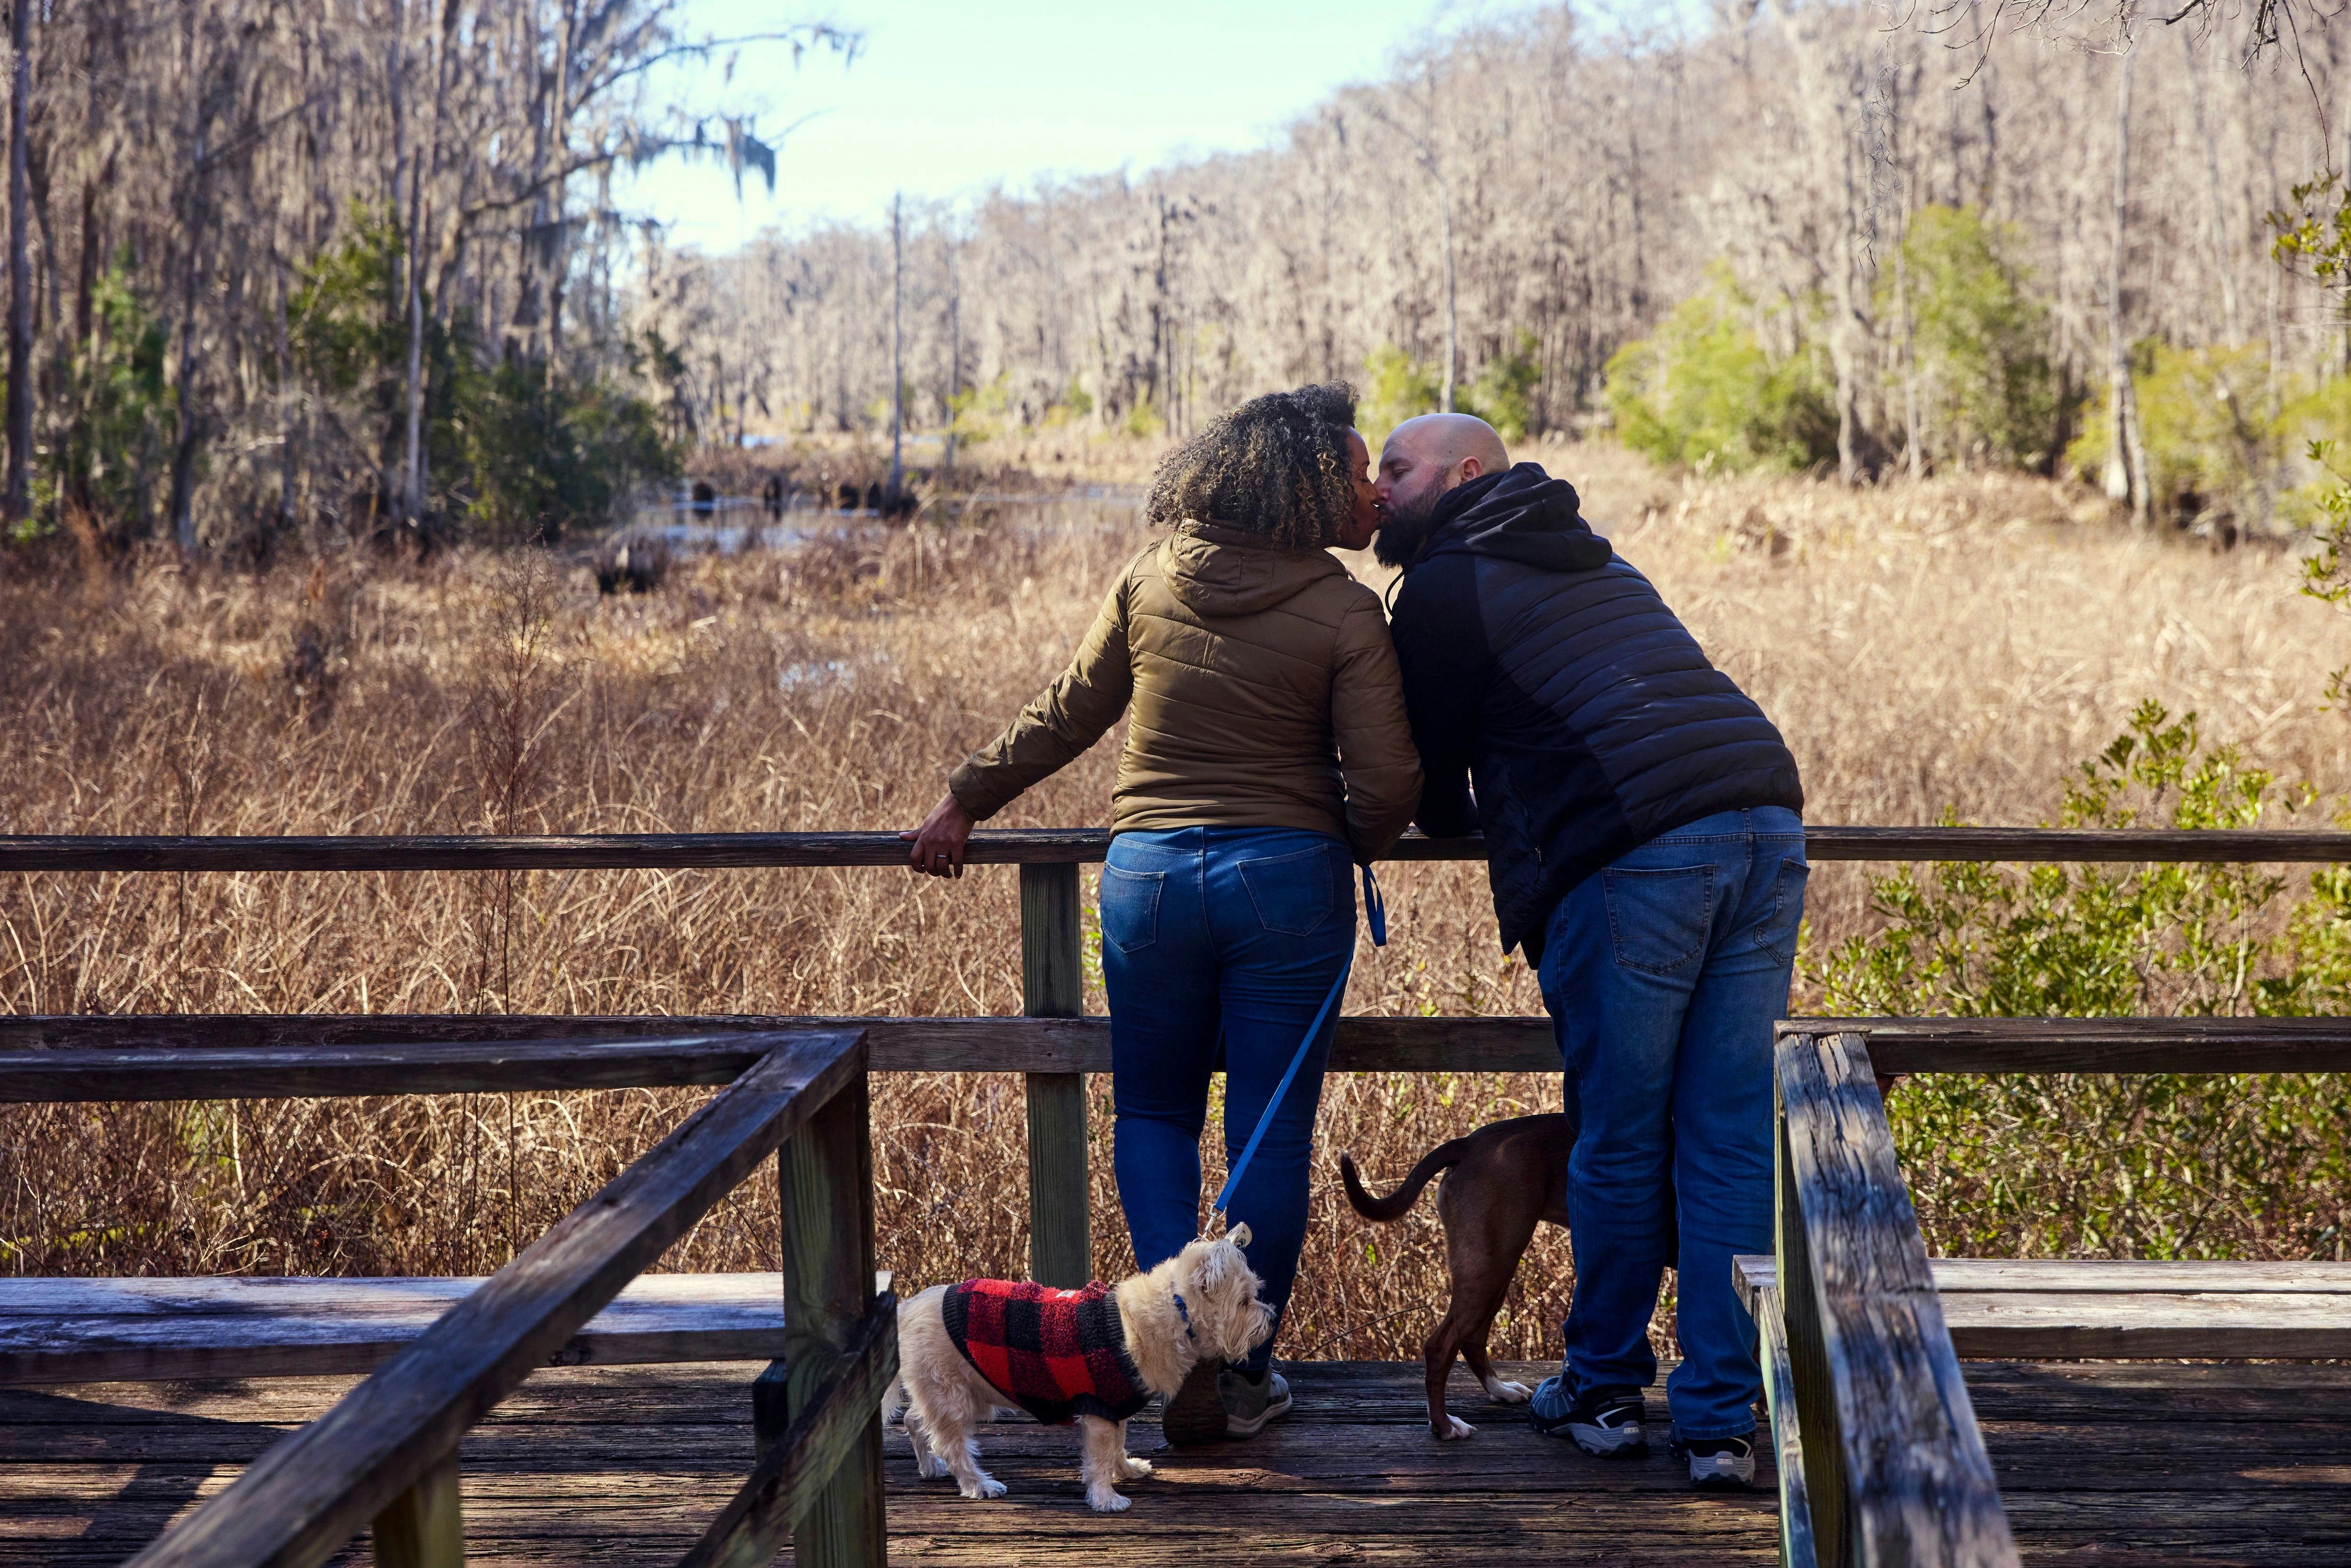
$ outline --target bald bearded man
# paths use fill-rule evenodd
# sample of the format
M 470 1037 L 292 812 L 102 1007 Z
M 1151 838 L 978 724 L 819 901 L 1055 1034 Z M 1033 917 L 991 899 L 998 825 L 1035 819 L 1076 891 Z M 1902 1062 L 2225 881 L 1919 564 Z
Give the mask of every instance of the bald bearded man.
M 1457 413 L 1407 420 L 1387 439 L 1375 484 L 1378 559 L 1402 569 L 1391 625 L 1426 780 L 1417 821 L 1432 836 L 1483 831 L 1501 943 L 1533 965 L 1563 1053 L 1566 1108 L 1577 1129 L 1567 1195 L 1577 1276 L 1561 1374 L 1540 1385 L 1530 1406 L 1535 1427 L 1604 1458 L 1646 1454 L 1644 1391 L 1656 1373 L 1647 1333 L 1667 1264 L 1677 1267 L 1681 1364 L 1667 1383 L 1672 1445 L 1700 1488 L 1750 1487 L 1759 1380 L 1753 1322 L 1732 1291 L 1731 1256 L 1771 1249 L 1771 1027 L 1786 1008 L 1807 873 L 1798 768 L 1762 711 L 1710 663 L 1652 585 L 1584 522 L 1574 489 L 1529 462 L 1511 466 L 1501 437 L 1483 421 Z

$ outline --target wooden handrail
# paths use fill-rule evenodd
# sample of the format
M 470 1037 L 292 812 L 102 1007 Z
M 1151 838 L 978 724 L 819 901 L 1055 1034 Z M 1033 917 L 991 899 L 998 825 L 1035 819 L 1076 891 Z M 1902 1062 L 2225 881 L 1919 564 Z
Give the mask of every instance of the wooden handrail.
M 1926 1568 L 2015 1568 L 2019 1557 L 1949 1334 L 1862 1036 L 1795 1032 L 1779 1037 L 1775 1052 L 1777 1234 L 1775 1249 L 1813 1535 L 1822 1564 L 1901 1563 Z
M 446 1542 L 455 1527 L 454 1457 L 459 1438 L 789 1136 L 863 1082 L 865 1048 L 858 1034 L 810 1034 L 772 1051 L 597 1195 L 583 1203 L 316 1421 L 270 1448 L 231 1484 L 132 1560 L 144 1568 L 298 1568 L 324 1561 L 374 1519 L 397 1536 L 413 1528 L 443 1542 L 431 1560 L 447 1561 Z
M 886 1292 L 876 1299 L 810 1401 L 759 1458 L 750 1477 L 681 1561 L 680 1568 L 766 1568 L 785 1544 L 794 1520 L 805 1511 L 818 1488 L 855 1445 L 898 1373 L 896 1296 Z
M 213 837 L 34 835 L 0 836 L 0 873 L 129 872 L 387 872 L 590 869 L 655 870 L 904 866 L 907 850 L 894 831 L 491 836 L 433 835 Z M 2351 862 L 2351 833 L 2210 830 L 2064 830 L 1997 827 L 1813 827 L 1806 830 L 1807 854 L 1813 861 L 2326 863 Z M 1099 863 L 1108 849 L 1107 829 L 979 831 L 967 847 L 972 863 Z M 1435 839 L 1411 834 L 1396 843 L 1390 861 L 1484 859 L 1483 841 L 1476 837 Z
M 1015 1071 L 1043 1076 L 1108 1071 L 1111 1038 L 1107 1018 L 569 1017 L 549 1015 L 23 1015 L 0 1018 L 0 1103 L 372 1095 L 716 1084 L 728 1082 L 789 1030 L 863 1030 L 874 1071 Z M 1848 1019 L 1785 1020 L 1780 1032 L 1865 1032 L 1877 1068 L 1892 1073 L 2351 1071 L 2351 1018 L 2165 1019 Z M 1560 1061 L 1551 1021 L 1545 1017 L 1404 1018 L 1346 1016 L 1339 1021 L 1329 1067 L 1334 1071 L 1555 1071 Z M 1084 1124 L 1063 1114 L 1052 1124 L 1081 1143 Z M 1071 1185 L 1085 1168 L 1072 1157 L 1058 1178 Z M 1082 1231 L 1066 1216 L 1071 1252 Z

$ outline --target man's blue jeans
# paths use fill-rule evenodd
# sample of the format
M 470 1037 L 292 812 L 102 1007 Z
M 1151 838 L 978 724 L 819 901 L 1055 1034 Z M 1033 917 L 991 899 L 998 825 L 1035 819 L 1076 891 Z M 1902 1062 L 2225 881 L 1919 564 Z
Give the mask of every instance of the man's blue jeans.
M 1807 873 L 1802 822 L 1792 810 L 1767 808 L 1713 815 L 1658 837 L 1588 878 L 1562 898 L 1547 923 L 1539 981 L 1565 1058 L 1567 1109 L 1580 1129 L 1570 1166 L 1569 1204 L 1576 1282 L 1565 1332 L 1568 1389 L 1648 1385 L 1656 1368 L 1647 1333 L 1666 1264 L 1677 1266 L 1681 1361 L 1667 1389 L 1676 1431 L 1686 1439 L 1748 1435 L 1761 1387 L 1752 1321 L 1733 1292 L 1731 1257 L 1772 1250 L 1772 1023 L 1785 1013 Z
M 1304 831 L 1196 828 L 1113 837 L 1100 890 L 1103 970 L 1112 1021 L 1116 1181 L 1138 1264 L 1146 1270 L 1175 1255 L 1200 1231 L 1201 1174 L 1198 1149 L 1214 1070 L 1227 1071 L 1224 1128 L 1228 1160 L 1238 1156 L 1353 949 L 1356 920 L 1349 851 L 1339 839 Z M 1278 1317 L 1290 1294 L 1306 1225 L 1311 1133 L 1338 1009 L 1333 1009 L 1228 1206 L 1228 1221 L 1250 1227 L 1247 1254 Z M 1270 1362 L 1271 1337 L 1246 1360 L 1253 1371 Z

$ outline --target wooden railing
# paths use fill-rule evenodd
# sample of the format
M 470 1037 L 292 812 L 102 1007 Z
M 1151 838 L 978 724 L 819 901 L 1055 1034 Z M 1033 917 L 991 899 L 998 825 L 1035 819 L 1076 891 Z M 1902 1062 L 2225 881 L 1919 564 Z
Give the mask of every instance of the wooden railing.
M 876 1288 L 865 1041 L 861 1031 L 802 1030 L 747 1034 L 731 1042 L 751 1058 L 726 1089 L 307 1427 L 270 1448 L 228 1487 L 131 1560 L 146 1568 L 295 1568 L 325 1561 L 361 1530 L 372 1528 L 379 1568 L 455 1568 L 465 1558 L 458 1490 L 460 1438 L 771 1154 L 779 1157 L 786 1355 L 754 1391 L 761 1453 L 752 1475 L 684 1563 L 767 1563 L 798 1524 L 800 1562 L 875 1568 L 883 1563 L 879 1401 L 896 1374 L 895 1297 Z M 516 1051 L 508 1086 L 569 1087 L 562 1040 L 538 1040 Z M 375 1080 L 324 1062 L 296 1080 L 302 1094 L 381 1093 Z M 86 1098 L 58 1081 L 59 1098 Z
M 2289 1072 L 2351 1070 L 2351 1020 L 2339 1018 L 2119 1019 L 1808 1019 L 1780 1023 L 1775 1046 L 1775 1277 L 1753 1294 L 1781 1484 L 1783 1562 L 1796 1568 L 1890 1563 L 1967 1568 L 2014 1568 L 2019 1561 L 1896 1152 L 1876 1074 L 1926 1072 Z M 2075 1333 L 2054 1334 L 2045 1354 L 2191 1354 L 2184 1343 L 2132 1352 Z M 2247 1345 L 2207 1333 L 2200 1354 L 2292 1354 L 2297 1335 L 2278 1333 L 2279 1344 Z M 2147 1293 L 2196 1288 L 2162 1273 L 2177 1265 L 2086 1265 L 2135 1270 Z M 2315 1339 L 2318 1354 L 2340 1354 L 2341 1331 Z
M 871 1414 L 895 1351 L 872 1284 L 872 1204 L 864 1071 L 1012 1071 L 1027 1074 L 1033 1277 L 1075 1286 L 1090 1274 L 1084 1073 L 1109 1068 L 1108 1020 L 1081 1017 L 1080 864 L 1102 859 L 1109 834 L 1091 830 L 976 833 L 969 859 L 1020 866 L 1023 1019 L 586 1018 L 343 1015 L 0 1018 L 0 1101 L 173 1099 L 729 1083 L 675 1136 L 531 1249 L 314 1426 L 287 1442 L 141 1559 L 159 1563 L 315 1562 L 372 1518 L 385 1563 L 453 1563 L 455 1437 L 658 1253 L 659 1225 L 598 1227 L 598 1205 L 631 1183 L 679 1185 L 686 1156 L 664 1152 L 716 1113 L 796 1134 L 785 1150 L 787 1333 L 810 1338 L 756 1387 L 763 1451 L 753 1477 L 689 1562 L 764 1563 L 799 1514 L 803 1563 L 880 1563 L 879 1436 Z M 1780 1447 L 1784 1548 L 1790 1563 L 2007 1565 L 2016 1557 L 1897 1166 L 1872 1072 L 2351 1071 L 2351 1029 L 2332 1019 L 1853 1019 L 1783 1025 L 1777 1060 L 1779 1273 L 1762 1325 L 1767 1390 Z M 903 864 L 904 846 L 888 832 L 482 838 L 0 838 L 0 873 L 699 869 Z M 1811 860 L 2318 862 L 2351 862 L 2351 833 L 1826 828 L 1806 831 Z M 1331 1056 L 1332 1071 L 1554 1071 L 1560 1063 L 1548 1019 L 1343 1019 Z M 773 1098 L 778 1029 L 857 1040 L 854 1086 Z M 748 1169 L 716 1158 L 666 1211 L 700 1213 Z M 1480 859 L 1479 841 L 1405 839 L 1394 859 Z M 583 1260 L 584 1276 L 547 1277 L 556 1257 Z M 732 1144 L 737 1157 L 768 1134 L 746 1130 Z

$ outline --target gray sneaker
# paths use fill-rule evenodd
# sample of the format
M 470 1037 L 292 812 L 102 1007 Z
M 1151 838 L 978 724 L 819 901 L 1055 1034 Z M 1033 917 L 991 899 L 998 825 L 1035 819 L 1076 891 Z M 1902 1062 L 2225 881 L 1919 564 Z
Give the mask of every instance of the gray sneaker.
M 1293 1402 L 1287 1382 L 1280 1373 L 1269 1370 L 1261 1381 L 1254 1381 L 1228 1366 L 1217 1377 L 1217 1389 L 1226 1416 L 1226 1437 L 1243 1439 L 1257 1435 L 1268 1422 L 1288 1414 Z

